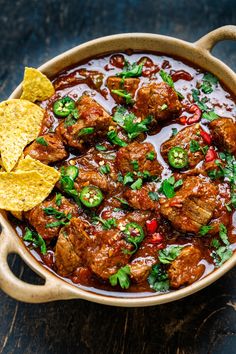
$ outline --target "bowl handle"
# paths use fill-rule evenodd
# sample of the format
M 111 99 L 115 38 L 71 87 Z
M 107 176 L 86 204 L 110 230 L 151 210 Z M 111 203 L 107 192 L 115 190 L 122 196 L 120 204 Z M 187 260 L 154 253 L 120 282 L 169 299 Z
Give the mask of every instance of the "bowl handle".
M 6 293 L 13 298 L 20 301 L 32 303 L 40 303 L 71 298 L 73 298 L 67 290 L 67 285 L 58 280 L 59 281 L 53 281 L 52 276 L 48 271 L 48 278 L 41 274 L 39 275 L 45 279 L 45 285 L 33 285 L 23 281 L 16 277 L 12 272 L 8 265 L 7 258 L 9 254 L 15 253 L 21 256 L 16 244 L 16 240 L 9 234 L 2 231 L 0 235 L 0 288 Z
M 227 25 L 214 30 L 210 32 L 202 37 L 197 41 L 194 44 L 199 47 L 205 50 L 210 51 L 211 51 L 216 44 L 220 41 L 225 40 L 236 40 L 236 26 L 231 25 Z

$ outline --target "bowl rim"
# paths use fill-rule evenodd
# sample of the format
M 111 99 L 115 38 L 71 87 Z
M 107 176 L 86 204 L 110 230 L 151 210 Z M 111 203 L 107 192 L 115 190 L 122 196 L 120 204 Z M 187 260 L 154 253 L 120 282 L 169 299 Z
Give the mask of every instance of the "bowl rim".
M 11 238 L 17 243 L 13 251 L 18 253 L 30 268 L 42 277 L 49 280 L 49 282 L 57 284 L 57 295 L 52 300 L 79 298 L 95 302 L 115 306 L 135 307 L 142 306 L 150 306 L 169 302 L 177 300 L 192 294 L 202 289 L 211 284 L 222 276 L 232 268 L 236 263 L 236 253 L 226 262 L 222 266 L 198 281 L 184 288 L 166 293 L 161 294 L 159 293 L 147 296 L 127 298 L 120 293 L 119 297 L 99 294 L 90 290 L 84 290 L 79 286 L 69 283 L 65 280 L 40 264 L 25 246 L 23 242 L 12 228 L 9 222 L 1 215 L 4 219 L 6 225 L 11 227 L 6 231 L 11 233 Z M 221 72 L 220 79 L 224 82 L 227 78 L 231 78 L 233 82 L 230 89 L 236 88 L 236 74 L 226 64 L 211 55 L 210 51 L 203 46 L 205 45 L 199 45 L 201 39 L 195 43 L 191 43 L 183 40 L 167 36 L 150 33 L 125 33 L 123 34 L 117 34 L 94 39 L 85 43 L 68 50 L 48 61 L 39 67 L 38 69 L 50 77 L 53 75 L 53 67 L 57 68 L 59 64 L 66 59 L 73 58 L 82 51 L 86 52 L 95 47 L 99 49 L 101 45 L 105 46 L 111 43 L 117 43 L 122 41 L 130 43 L 133 41 L 134 47 L 137 42 L 141 43 L 143 40 L 158 42 L 162 46 L 166 43 L 168 47 L 181 48 L 194 55 L 193 65 L 200 65 L 196 63 L 201 57 L 202 62 L 213 66 L 212 73 Z M 12 93 L 9 98 L 19 98 L 21 91 L 21 83 Z M 37 302 L 52 301 L 46 299 L 42 295 L 42 300 Z M 14 294 L 14 290 L 12 297 L 19 298 L 19 294 Z M 110 50 L 106 52 L 109 53 L 115 52 L 115 50 Z M 0 287 L 3 285 L 0 278 Z M 186 59 L 184 52 L 182 58 Z M 26 302 L 34 302 L 29 299 Z M 220 40 L 216 38 L 215 43 Z M 226 27 L 235 27 L 233 26 L 223 26 Z M 209 36 L 211 33 L 203 37 Z M 105 52 L 100 52 L 101 55 Z M 226 85 L 227 89 L 230 86 Z M 200 67 L 203 67 L 201 63 Z

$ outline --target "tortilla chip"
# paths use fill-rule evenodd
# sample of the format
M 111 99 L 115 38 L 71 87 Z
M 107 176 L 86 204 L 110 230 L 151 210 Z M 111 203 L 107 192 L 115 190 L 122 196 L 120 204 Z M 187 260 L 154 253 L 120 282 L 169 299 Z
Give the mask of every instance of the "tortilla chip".
M 50 80 L 43 74 L 38 70 L 34 68 L 30 68 L 26 67 L 25 69 L 23 82 L 22 84 L 23 88 L 23 92 L 21 96 L 21 99 L 25 99 L 30 101 L 33 102 L 38 101 L 42 101 L 51 97 L 55 92 L 55 90 Z
M 0 102 L 0 149 L 2 162 L 2 166 L 9 172 L 13 169 L 21 155 L 25 146 L 35 139 L 39 134 L 45 111 L 35 104 L 25 100 L 17 99 L 11 99 L 11 100 Z
M 23 218 L 23 212 L 19 211 L 11 211 L 11 214 L 16 218 L 19 220 L 22 220 Z
M 53 189 L 54 185 L 48 182 L 46 182 L 44 177 L 35 171 L 31 172 L 22 172 L 0 172 L 0 209 L 3 209 L 13 211 L 27 211 L 31 209 L 35 206 L 42 202 L 50 193 Z
M 37 172 L 43 176 L 45 181 L 54 185 L 56 184 L 60 177 L 60 173 L 55 169 L 52 167 L 46 165 L 37 160 L 33 159 L 31 156 L 27 155 L 24 160 L 20 160 L 15 170 L 16 172 L 21 171 L 33 171 Z

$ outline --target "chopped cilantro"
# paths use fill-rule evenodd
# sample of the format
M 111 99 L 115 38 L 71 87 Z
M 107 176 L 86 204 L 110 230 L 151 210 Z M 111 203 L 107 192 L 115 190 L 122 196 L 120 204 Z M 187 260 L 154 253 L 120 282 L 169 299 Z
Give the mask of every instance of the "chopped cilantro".
M 108 230 L 112 228 L 112 227 L 116 227 L 117 225 L 116 219 L 113 218 L 105 219 L 96 216 L 92 218 L 94 220 L 92 221 L 97 221 L 101 223 L 103 225 L 103 229 L 106 230 Z
M 127 91 L 123 89 L 121 89 L 113 90 L 115 89 L 111 90 L 111 92 L 125 99 L 126 104 L 133 104 L 134 102 L 134 101 L 131 94 L 127 92 Z
M 199 231 L 199 235 L 201 236 L 205 236 L 211 229 L 212 231 L 212 226 L 208 225 L 204 225 L 203 227 L 202 225 Z
M 204 112 L 202 116 L 203 118 L 208 120 L 211 121 L 212 121 L 219 118 L 219 117 L 214 111 L 210 111 L 208 112 Z
M 209 94 L 213 92 L 213 86 L 214 86 L 218 83 L 218 79 L 213 75 L 210 73 L 206 73 L 203 78 L 203 82 L 200 88 L 205 94 Z
M 132 164 L 134 172 L 135 170 L 136 172 L 139 168 L 139 165 L 137 160 L 132 160 L 130 163 Z
M 169 290 L 169 284 L 168 275 L 166 271 L 164 270 L 160 264 L 158 264 L 153 266 L 151 271 L 150 274 L 147 279 L 149 284 L 151 288 L 158 292 L 164 292 L 168 290 Z
M 48 143 L 43 136 L 36 138 L 35 141 L 40 144 L 44 146 L 48 146 Z
M 190 152 L 194 153 L 195 152 L 199 151 L 200 150 L 200 146 L 198 142 L 199 141 L 193 140 L 191 140 L 190 143 Z
M 119 269 L 116 273 L 109 277 L 110 284 L 113 286 L 117 286 L 118 282 L 122 289 L 128 289 L 130 285 L 130 281 L 129 277 L 130 273 L 130 267 L 127 265 Z
M 167 179 L 165 179 L 162 183 L 160 188 L 160 192 L 162 192 L 167 198 L 171 198 L 175 196 L 175 189 L 179 187 L 183 184 L 183 180 L 181 179 L 176 182 L 174 176 L 172 176 Z
M 156 201 L 160 200 L 159 199 L 159 196 L 157 192 L 153 192 L 151 190 L 148 194 L 151 200 Z
M 127 146 L 127 143 L 118 137 L 117 132 L 114 130 L 112 130 L 107 133 L 107 135 L 108 139 L 115 145 L 117 145 L 123 147 Z
M 110 165 L 108 164 L 105 165 L 100 167 L 99 170 L 102 174 L 109 174 L 111 170 L 110 167 Z
M 79 131 L 78 136 L 89 135 L 93 133 L 94 133 L 95 129 L 94 127 L 86 127 L 88 128 L 83 128 Z
M 39 234 L 35 231 L 30 230 L 27 226 L 25 234 L 23 238 L 24 241 L 31 242 L 35 247 L 39 247 L 42 254 L 45 255 L 47 252 L 46 244 L 44 240 L 40 234 Z
M 62 201 L 62 194 L 60 193 L 56 193 L 56 195 L 55 202 L 57 206 L 60 206 Z
M 164 249 L 159 251 L 158 256 L 160 262 L 164 264 L 168 264 L 172 262 L 174 260 L 179 256 L 181 251 L 184 246 L 179 246 L 171 245 Z
M 123 181 L 123 184 L 126 185 L 133 182 L 134 181 L 133 174 L 134 173 L 129 172 L 127 174 L 126 172 L 126 176 L 125 174 Z
M 136 190 L 137 190 L 141 189 L 142 185 L 143 182 L 141 178 L 138 178 L 135 182 L 131 184 L 131 189 Z
M 219 235 L 222 241 L 225 245 L 229 245 L 230 244 L 228 238 L 227 233 L 227 229 L 225 225 L 221 223 L 219 226 Z
M 122 79 L 133 77 L 138 77 L 142 75 L 142 71 L 144 63 L 144 60 L 142 63 L 138 64 L 136 62 L 132 63 L 132 64 L 127 61 L 125 61 L 125 64 L 122 71 L 117 74 L 117 76 L 124 78 Z
M 159 73 L 163 81 L 167 83 L 170 87 L 174 88 L 174 83 L 172 78 L 171 75 L 170 75 L 162 69 L 161 69 Z
M 150 152 L 146 154 L 146 159 L 152 161 L 154 160 L 155 156 L 155 152 L 153 151 Z
M 67 127 L 74 125 L 77 121 L 79 117 L 79 114 L 77 109 L 75 109 L 70 112 L 70 113 L 66 118 L 64 122 L 64 126 Z
M 130 207 L 129 203 L 128 203 L 125 199 L 117 197 L 113 197 L 116 199 L 125 207 Z
M 167 109 L 168 107 L 168 105 L 167 104 L 163 104 L 161 107 L 161 109 L 162 111 Z
M 212 240 L 212 246 L 216 249 L 212 251 L 211 256 L 213 257 L 214 263 L 215 263 L 217 267 L 219 267 L 230 258 L 233 254 L 233 252 L 231 248 L 230 247 L 230 243 L 228 239 L 227 230 L 227 229 L 224 224 L 221 223 L 219 227 L 219 235 L 221 240 L 224 244 L 224 246 L 221 246 L 219 240 L 215 239 Z
M 176 136 L 178 132 L 177 128 L 172 128 L 172 137 Z
M 98 144 L 95 146 L 96 150 L 101 151 L 106 151 L 107 150 L 106 147 L 100 144 Z

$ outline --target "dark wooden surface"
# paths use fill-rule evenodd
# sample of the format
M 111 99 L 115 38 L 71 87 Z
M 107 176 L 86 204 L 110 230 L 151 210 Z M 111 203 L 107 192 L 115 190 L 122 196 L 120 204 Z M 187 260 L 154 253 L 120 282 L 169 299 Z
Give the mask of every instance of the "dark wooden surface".
M 117 353 L 138 354 L 197 353 L 232 354 L 236 353 L 236 270 L 231 270 L 228 274 L 206 289 L 192 296 L 174 303 L 148 308 L 129 309 L 108 307 L 83 301 L 67 301 L 36 305 L 19 303 L 0 292 L 0 353 L 30 354 L 35 353 L 90 353 L 103 354 Z M 38 66 L 50 58 L 73 46 L 93 38 L 114 33 L 135 31 L 159 33 L 175 36 L 186 40 L 193 41 L 214 28 L 227 24 L 236 24 L 236 14 L 235 1 L 225 0 L 218 1 L 204 0 L 193 1 L 189 0 L 168 1 L 148 0 L 109 1 L 105 0 L 31 0 L 0 0 L 0 99 L 6 99 L 13 89 L 21 81 L 24 65 Z M 236 70 L 236 44 L 232 42 L 225 42 L 216 46 L 213 53 Z M 21 278 L 34 283 L 39 282 L 36 277 L 16 256 L 11 256 L 9 261 L 15 273 Z

